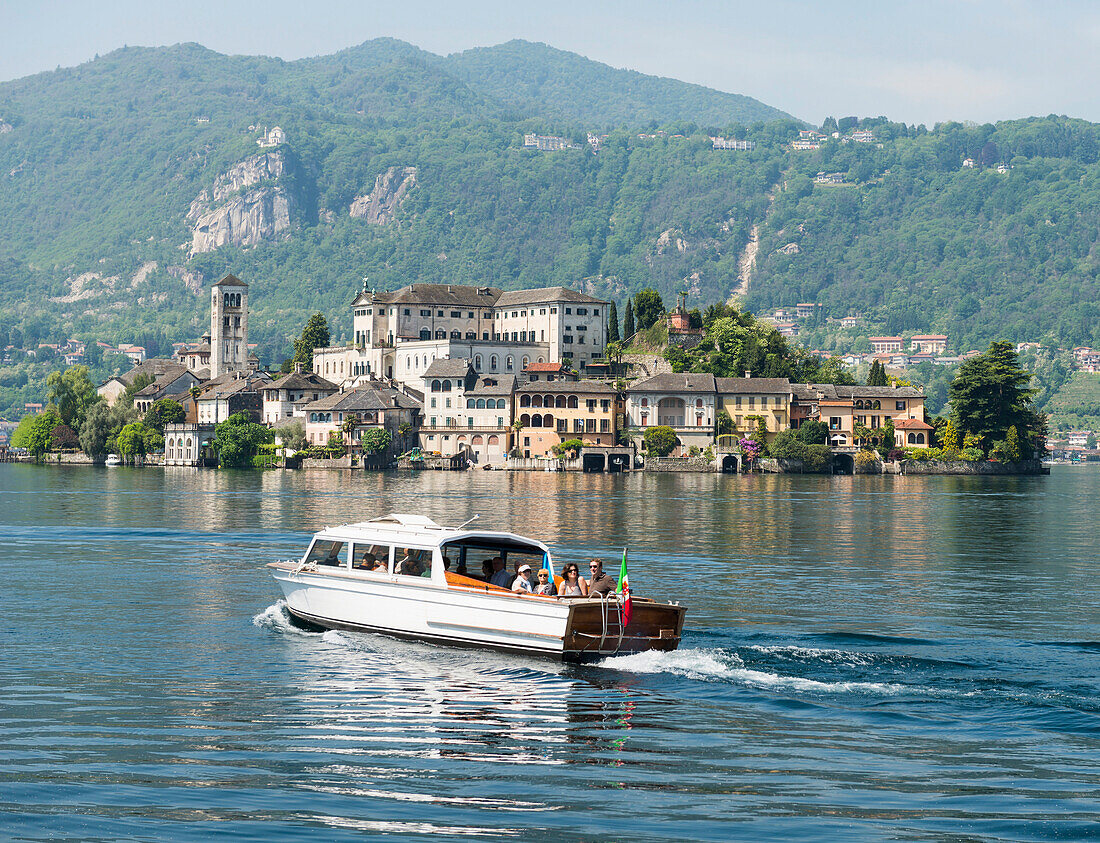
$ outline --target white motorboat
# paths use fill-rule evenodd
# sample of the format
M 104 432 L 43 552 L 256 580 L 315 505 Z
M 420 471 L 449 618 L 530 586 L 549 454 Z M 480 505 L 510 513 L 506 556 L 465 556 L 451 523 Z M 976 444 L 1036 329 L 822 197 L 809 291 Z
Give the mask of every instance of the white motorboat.
M 111 453 L 113 454 L 108 454 L 105 461 L 105 465 L 110 466 L 117 466 L 122 464 L 122 461 L 119 455 Z
M 678 605 L 614 593 L 596 597 L 561 598 L 513 592 L 464 573 L 468 571 L 480 573 L 484 562 L 500 557 L 508 570 L 528 564 L 535 570 L 551 566 L 550 551 L 543 543 L 511 533 L 443 527 L 425 516 L 393 514 L 363 522 L 325 529 L 316 534 L 302 560 L 270 563 L 273 575 L 284 593 L 288 611 L 299 620 L 324 628 L 369 632 L 449 645 L 479 647 L 579 661 L 647 650 L 675 650 L 680 641 L 685 609 Z

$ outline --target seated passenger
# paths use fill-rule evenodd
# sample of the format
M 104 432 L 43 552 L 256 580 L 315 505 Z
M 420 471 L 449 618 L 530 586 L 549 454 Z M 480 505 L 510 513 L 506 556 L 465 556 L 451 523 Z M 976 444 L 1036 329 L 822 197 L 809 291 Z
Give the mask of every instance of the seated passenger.
M 618 585 L 616 579 L 603 572 L 602 563 L 599 559 L 592 559 L 589 564 L 590 572 L 591 576 L 589 588 L 589 592 L 590 596 L 609 594 L 616 591 Z
M 558 596 L 587 596 L 588 592 L 587 583 L 584 578 L 579 576 L 579 567 L 574 563 L 567 563 L 562 570 L 563 581 L 558 592 Z
M 537 573 L 538 584 L 534 591 L 534 594 L 554 596 L 557 594 L 557 588 L 554 580 L 550 577 L 550 573 L 548 569 L 544 568 Z
M 469 576 L 466 564 L 464 559 L 459 562 L 459 563 L 456 569 L 456 574 L 463 576 Z
M 482 573 L 480 578 L 489 583 L 493 574 L 493 563 L 492 559 L 483 560 L 482 567 Z
M 524 564 L 518 568 L 517 574 L 511 588 L 514 593 L 533 593 L 534 589 L 530 576 L 531 570 L 530 565 Z
M 373 571 L 377 572 L 386 573 L 388 572 L 388 562 L 384 559 L 378 559 L 374 564 Z
M 492 567 L 492 573 L 489 580 L 491 584 L 507 589 L 512 585 L 512 575 L 507 572 L 505 568 L 505 563 L 502 557 L 498 556 L 491 559 Z
M 321 560 L 320 564 L 324 565 L 337 566 L 342 564 L 338 555 L 339 551 L 339 547 L 333 547 L 330 551 L 327 557 Z
M 354 566 L 369 571 L 374 569 L 377 561 L 376 557 L 369 551 L 368 551 L 363 554 L 361 561 Z

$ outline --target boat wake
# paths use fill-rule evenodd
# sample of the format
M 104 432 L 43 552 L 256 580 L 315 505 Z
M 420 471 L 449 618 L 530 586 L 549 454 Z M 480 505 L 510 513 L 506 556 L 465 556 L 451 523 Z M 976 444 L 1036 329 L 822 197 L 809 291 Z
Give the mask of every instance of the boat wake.
M 251 619 L 254 626 L 282 633 L 289 633 L 313 637 L 322 637 L 325 632 L 305 628 L 296 622 L 288 610 L 284 600 L 279 600 Z
M 636 673 L 663 673 L 697 680 L 726 682 L 754 687 L 816 693 L 858 693 L 882 695 L 893 695 L 906 691 L 906 686 L 897 683 L 858 681 L 822 681 L 794 675 L 787 675 L 747 667 L 741 657 L 736 653 L 719 650 L 695 649 L 683 649 L 669 652 L 652 651 L 608 658 L 599 663 L 600 667 Z

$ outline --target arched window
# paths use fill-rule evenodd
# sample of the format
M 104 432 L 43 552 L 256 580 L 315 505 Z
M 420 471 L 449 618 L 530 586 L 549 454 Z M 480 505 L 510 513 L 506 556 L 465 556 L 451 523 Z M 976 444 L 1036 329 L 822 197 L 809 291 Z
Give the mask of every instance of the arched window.
M 468 340 L 476 340 L 476 332 L 468 331 L 464 337 Z
M 450 333 L 450 339 L 461 339 L 461 332 L 457 330 L 452 330 Z
M 436 330 L 435 335 L 435 339 L 446 339 L 446 331 L 441 329 L 440 330 Z
M 643 397 L 640 402 L 640 406 L 643 407 L 648 407 L 648 399 L 644 397 Z
M 527 355 L 522 358 L 522 367 L 525 371 L 529 365 L 530 359 Z
M 916 437 L 917 441 L 917 444 L 925 444 L 925 435 L 922 433 L 917 433 Z
M 531 420 L 531 427 L 542 427 L 542 418 L 541 414 L 534 414 Z
M 541 363 L 544 362 L 542 355 L 537 358 L 537 362 Z
M 498 436 L 494 435 L 490 435 L 487 444 L 491 446 L 499 444 L 499 440 Z
M 569 396 L 567 402 L 567 407 L 571 409 L 578 408 L 578 399 L 575 395 L 573 396 Z
M 877 410 L 881 409 L 881 404 L 879 400 L 875 400 L 871 409 Z
M 703 398 L 702 400 L 701 398 L 696 400 L 696 408 L 701 410 L 704 406 Z
M 858 399 L 854 402 L 854 409 L 863 409 L 863 401 Z
M 441 383 L 438 379 L 431 381 L 431 392 L 439 392 L 442 390 Z
M 475 409 L 485 409 L 486 407 L 485 399 L 479 398 L 476 401 Z
M 472 409 L 476 408 L 475 399 L 469 398 L 466 405 L 468 409 Z
M 429 328 L 425 327 L 420 329 L 419 334 L 420 340 L 429 340 L 431 337 L 431 332 Z
M 531 406 L 534 407 L 541 408 L 543 405 L 543 397 L 540 395 L 533 395 L 531 401 Z
M 451 392 L 451 381 L 446 379 L 442 380 L 442 392 Z
M 916 437 L 914 433 L 908 433 L 907 440 L 908 444 L 916 444 Z
M 523 414 L 520 419 L 522 427 L 526 427 L 530 426 L 530 418 L 529 414 Z
M 514 358 L 511 356 L 507 356 L 506 369 L 508 371 L 514 371 Z
M 565 396 L 560 395 L 555 398 L 554 406 L 557 408 L 566 408 L 567 401 Z
M 505 399 L 501 398 L 502 399 L 497 399 L 496 406 L 497 409 L 506 409 L 506 403 Z
M 552 414 L 545 414 L 543 421 L 543 427 L 553 429 L 554 425 L 554 420 Z
M 496 355 L 492 355 L 490 359 L 490 367 L 491 371 L 495 372 L 498 367 L 498 359 Z
M 479 372 L 482 368 L 482 359 L 481 355 L 475 355 L 475 369 Z
M 529 395 L 523 394 L 520 399 L 520 407 L 531 407 L 531 399 Z

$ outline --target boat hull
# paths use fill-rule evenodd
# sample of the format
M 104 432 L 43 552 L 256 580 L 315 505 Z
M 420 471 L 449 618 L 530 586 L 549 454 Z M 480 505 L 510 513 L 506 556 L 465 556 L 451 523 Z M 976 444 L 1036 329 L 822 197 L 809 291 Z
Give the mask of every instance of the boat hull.
M 296 572 L 289 567 L 275 566 L 274 576 L 283 591 L 289 612 L 300 621 L 324 628 L 381 634 L 398 638 L 459 647 L 476 647 L 570 661 L 592 661 L 612 655 L 651 650 L 673 650 L 679 645 L 684 613 L 683 607 L 635 599 L 629 624 L 622 626 L 622 607 L 614 594 L 604 599 L 558 599 L 516 595 L 489 587 L 450 587 L 429 581 L 413 585 L 390 578 L 365 578 L 350 572 Z

